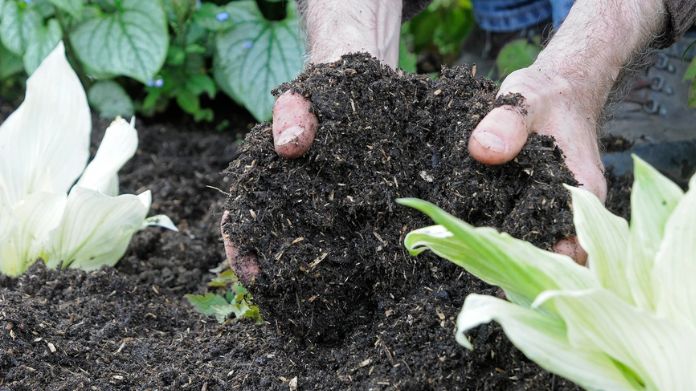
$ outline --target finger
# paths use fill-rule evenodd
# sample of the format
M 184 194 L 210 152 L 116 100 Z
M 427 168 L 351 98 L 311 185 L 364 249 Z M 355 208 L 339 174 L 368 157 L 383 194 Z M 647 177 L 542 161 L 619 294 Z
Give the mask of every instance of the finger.
M 475 159 L 484 164 L 495 165 L 505 163 L 513 159 L 521 150 L 526 143 L 529 132 L 528 120 L 527 116 L 517 108 L 509 106 L 502 106 L 492 110 L 478 125 L 472 133 L 468 146 L 470 155 Z
M 563 239 L 556 243 L 553 248 L 554 252 L 561 254 L 566 255 L 572 258 L 577 263 L 584 266 L 587 261 L 587 254 L 578 243 L 577 238 L 574 237 L 566 239 Z
M 223 214 L 220 225 L 226 257 L 229 265 L 235 273 L 244 284 L 252 284 L 260 271 L 258 264 L 254 256 L 249 255 L 241 256 L 238 249 L 234 244 L 231 238 L 225 231 L 224 226 L 229 222 L 229 212 L 225 211 Z
M 303 155 L 308 151 L 312 144 L 318 127 L 318 121 L 316 117 L 310 110 L 311 106 L 309 101 L 300 95 L 291 91 L 287 91 L 276 99 L 273 111 L 273 123 L 272 127 L 275 149 L 280 156 L 291 159 L 299 157 Z

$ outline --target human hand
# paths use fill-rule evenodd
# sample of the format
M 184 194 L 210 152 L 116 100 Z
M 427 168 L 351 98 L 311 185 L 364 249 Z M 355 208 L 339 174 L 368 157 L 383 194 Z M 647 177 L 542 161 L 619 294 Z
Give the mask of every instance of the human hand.
M 517 107 L 503 106 L 493 109 L 475 128 L 469 141 L 469 151 L 472 157 L 485 164 L 495 165 L 505 163 L 513 159 L 522 149 L 531 133 L 553 136 L 565 156 L 566 164 L 582 187 L 594 193 L 603 201 L 606 199 L 607 188 L 596 135 L 596 110 L 580 103 L 572 85 L 563 78 L 551 72 L 544 72 L 540 67 L 529 67 L 510 74 L 501 85 L 498 96 L 513 93 L 519 93 L 525 98 L 523 111 Z M 573 237 L 558 242 L 553 250 L 570 256 L 583 265 L 586 260 L 586 255 Z
M 337 61 L 343 55 L 355 52 L 368 52 L 389 66 L 395 67 L 398 61 L 401 20 L 402 0 L 357 0 L 349 2 L 341 0 L 314 0 L 308 2 L 304 15 L 307 33 L 310 63 L 318 64 Z M 275 151 L 282 157 L 292 159 L 303 156 L 310 148 L 314 140 L 318 127 L 317 117 L 311 112 L 311 103 L 299 94 L 288 90 L 277 98 L 273 111 L 272 130 Z M 225 233 L 224 225 L 229 223 L 229 212 L 225 210 L 221 222 L 221 229 L 226 256 L 230 265 L 244 283 L 251 283 L 260 271 L 256 260 L 251 256 L 240 254 L 234 240 Z

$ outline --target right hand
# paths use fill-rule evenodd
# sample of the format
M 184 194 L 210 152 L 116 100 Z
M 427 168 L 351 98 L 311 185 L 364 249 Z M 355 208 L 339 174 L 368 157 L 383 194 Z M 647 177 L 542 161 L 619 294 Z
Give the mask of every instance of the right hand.
M 342 55 L 355 52 L 368 52 L 390 66 L 395 68 L 398 61 L 401 20 L 402 0 L 356 0 L 348 2 L 341 0 L 315 0 L 308 2 L 303 14 L 305 21 L 310 52 L 310 62 L 317 64 L 338 61 Z M 278 97 L 274 106 L 272 128 L 275 152 L 282 157 L 292 159 L 303 156 L 310 148 L 314 140 L 318 127 L 318 119 L 311 111 L 311 103 L 299 94 L 289 91 Z M 241 254 L 234 242 L 224 231 L 224 225 L 229 224 L 230 212 L 225 210 L 220 223 L 227 261 L 243 283 L 252 284 L 261 269 L 253 256 Z

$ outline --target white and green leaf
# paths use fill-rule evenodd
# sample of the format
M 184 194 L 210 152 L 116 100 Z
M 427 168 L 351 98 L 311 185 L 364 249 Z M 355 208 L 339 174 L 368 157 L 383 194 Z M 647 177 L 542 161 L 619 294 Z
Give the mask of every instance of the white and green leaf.
M 611 292 L 603 290 L 545 292 L 536 300 L 536 306 L 552 303 L 567 326 L 568 339 L 574 349 L 591 349 L 604 352 L 633 373 L 646 390 L 690 390 L 696 382 L 696 357 L 693 353 L 696 349 L 696 334 L 692 325 L 678 324 L 667 318 L 659 317 L 630 305 Z
M 107 129 L 97 152 L 93 160 L 89 163 L 80 179 L 75 186 L 87 189 L 91 189 L 109 195 L 113 196 L 118 194 L 118 180 L 117 173 L 120 169 L 136 152 L 138 143 L 137 132 L 130 124 L 121 118 L 117 118 Z
M 65 58 L 62 43 L 45 60 L 40 68 L 28 79 L 25 100 L 0 126 L 0 201 L 8 205 L 12 205 L 21 200 L 25 195 L 41 191 L 55 193 L 66 193 L 83 171 L 89 156 L 89 147 L 91 128 L 91 116 L 84 91 L 77 76 Z
M 133 234 L 140 229 L 148 211 L 148 206 L 143 205 L 139 196 L 131 195 L 109 196 L 94 190 L 77 187 L 70 192 L 63 217 L 58 227 L 52 234 L 52 241 L 45 259 L 50 268 L 60 266 L 91 270 L 104 266 L 113 266 L 124 254 Z
M 614 292 L 623 299 L 633 303 L 631 289 L 625 276 L 626 266 L 629 262 L 627 251 L 629 239 L 629 229 L 628 224 L 624 219 L 613 214 L 607 210 L 595 195 L 583 189 L 567 186 L 571 193 L 573 210 L 574 222 L 579 243 L 588 254 L 588 267 L 595 275 L 601 286 Z
M 0 234 L 0 273 L 11 276 L 17 276 L 23 273 L 36 261 L 44 256 L 44 250 L 49 240 L 49 234 L 60 222 L 66 201 L 66 196 L 61 194 L 38 192 L 26 197 L 11 209 L 0 210 L 0 224 L 6 231 Z
M 570 257 L 541 250 L 526 242 L 488 228 L 475 228 L 427 202 L 414 199 L 399 199 L 399 203 L 416 209 L 424 213 L 441 226 L 428 227 L 411 232 L 406 236 L 405 245 L 414 256 L 428 249 L 458 265 L 484 281 L 502 288 L 519 302 L 530 304 L 542 291 L 558 289 L 586 289 L 599 286 L 587 268 L 577 265 Z
M 696 285 L 692 282 L 696 276 L 696 188 L 691 188 L 681 199 L 667 221 L 664 231 L 664 237 L 655 258 L 655 262 L 652 272 L 652 282 L 655 293 L 656 309 L 658 314 L 674 319 L 680 319 L 692 326 L 696 326 Z
M 638 307 L 651 310 L 655 309 L 655 294 L 652 279 L 652 273 L 656 255 L 662 242 L 667 221 L 677 205 L 682 198 L 684 193 L 678 186 L 641 159 L 634 155 L 634 181 L 631 194 L 631 223 L 630 244 L 628 250 L 628 257 L 630 261 L 626 265 L 627 282 L 630 288 L 635 302 Z
M 634 374 L 621 368 L 607 355 L 600 350 L 572 346 L 568 340 L 566 327 L 562 319 L 553 315 L 522 307 L 493 297 L 471 294 L 467 298 L 457 321 L 457 339 L 464 347 L 473 348 L 464 335 L 465 332 L 479 325 L 495 321 L 500 324 L 510 341 L 530 359 L 545 369 L 580 384 L 589 389 L 602 390 L 635 390 L 637 385 Z

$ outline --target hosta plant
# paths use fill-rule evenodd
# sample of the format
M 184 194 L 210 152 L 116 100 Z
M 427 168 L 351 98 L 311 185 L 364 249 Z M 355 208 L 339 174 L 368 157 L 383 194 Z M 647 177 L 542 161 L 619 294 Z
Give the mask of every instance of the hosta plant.
M 22 274 L 36 259 L 42 259 L 51 267 L 76 267 L 89 270 L 105 265 L 113 265 L 122 257 L 133 234 L 147 225 L 159 225 L 175 230 L 171 221 L 165 216 L 146 217 L 151 203 L 151 195 L 149 191 L 137 195 L 118 195 L 117 171 L 135 153 L 137 146 L 137 134 L 133 126 L 122 119 L 115 120 L 107 129 L 99 149 L 88 165 L 91 127 L 91 117 L 85 93 L 77 76 L 65 58 L 63 45 L 59 44 L 41 64 L 28 81 L 24 103 L 0 125 L 0 272 L 12 276 Z
M 631 198 L 632 219 L 630 224 L 606 210 L 595 196 L 584 190 L 570 187 L 576 229 L 579 242 L 589 255 L 587 267 L 580 266 L 568 257 L 541 250 L 528 243 L 488 228 L 476 228 L 448 214 L 429 203 L 414 199 L 404 199 L 399 201 L 426 214 L 438 225 L 415 230 L 406 236 L 405 245 L 414 255 L 428 249 L 458 265 L 484 281 L 503 289 L 509 301 L 476 294 L 469 295 L 457 320 L 457 341 L 469 349 L 473 347 L 464 332 L 492 320 L 499 323 L 510 340 L 528 357 L 547 370 L 562 376 L 589 390 L 693 390 L 696 384 L 696 229 L 696 175 L 690 182 L 690 189 L 685 195 L 681 189 L 644 162 L 635 157 L 635 178 Z

